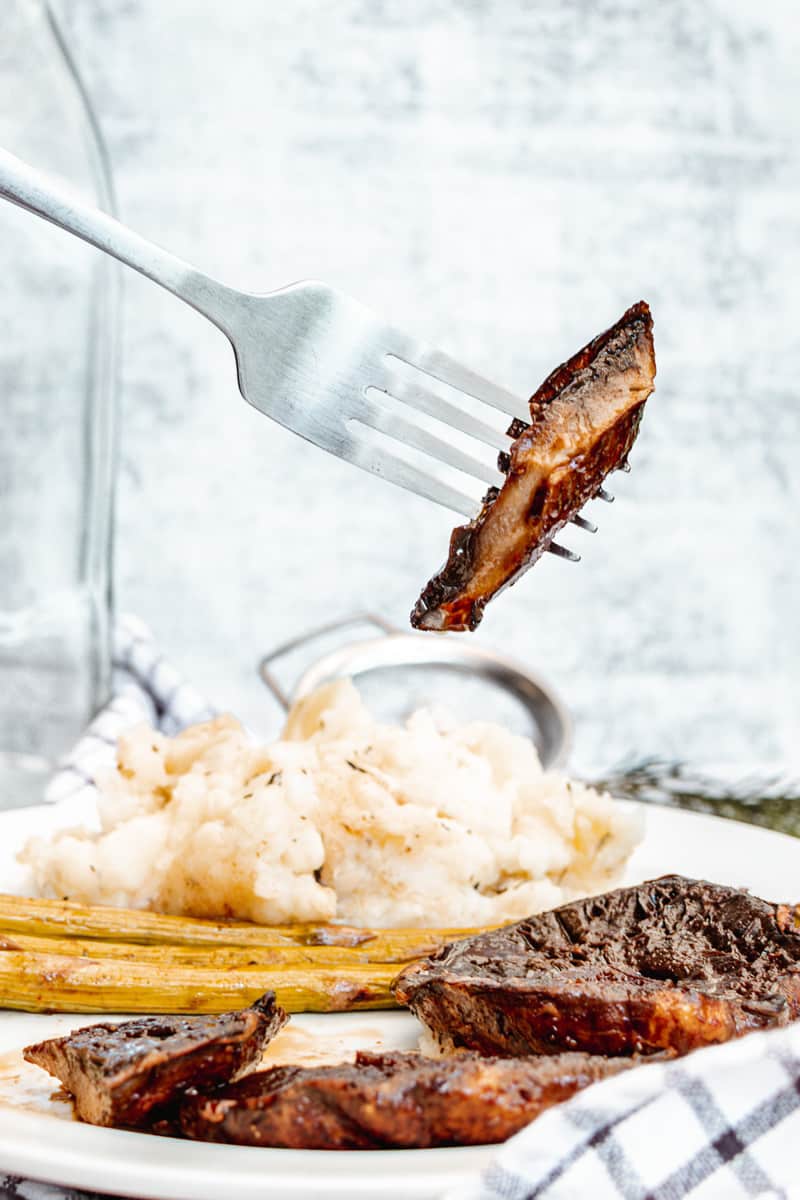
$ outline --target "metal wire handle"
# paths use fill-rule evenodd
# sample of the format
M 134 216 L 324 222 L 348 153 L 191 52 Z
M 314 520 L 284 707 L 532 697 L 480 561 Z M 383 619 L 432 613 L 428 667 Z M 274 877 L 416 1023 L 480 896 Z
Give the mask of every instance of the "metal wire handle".
M 283 643 L 260 660 L 258 672 L 262 680 L 284 710 L 288 710 L 291 702 L 290 695 L 281 685 L 271 667 L 280 658 L 324 635 L 349 628 L 361 624 L 371 624 L 387 635 L 400 632 L 396 627 L 377 614 L 365 612 L 350 615 L 314 628 Z

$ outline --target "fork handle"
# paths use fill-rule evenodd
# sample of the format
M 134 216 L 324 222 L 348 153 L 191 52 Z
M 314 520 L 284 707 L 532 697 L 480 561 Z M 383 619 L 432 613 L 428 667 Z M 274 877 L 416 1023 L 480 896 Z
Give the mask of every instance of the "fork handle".
M 238 293 L 199 271 L 162 248 L 146 239 L 107 214 L 71 194 L 70 190 L 0 147 L 0 196 L 62 228 L 126 264 L 171 292 L 203 314 L 227 334 L 228 330 L 227 316 Z

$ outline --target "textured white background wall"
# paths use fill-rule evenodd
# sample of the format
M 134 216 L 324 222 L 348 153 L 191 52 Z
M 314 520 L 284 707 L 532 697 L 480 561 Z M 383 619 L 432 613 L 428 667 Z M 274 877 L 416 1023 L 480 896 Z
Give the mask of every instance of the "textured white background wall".
M 797 377 L 800 252 L 800 20 L 792 0 L 676 0 L 669 4 L 636 0 L 291 0 L 66 0 L 62 7 L 110 146 L 123 216 L 141 231 L 237 286 L 263 291 L 305 276 L 322 277 L 522 393 L 641 295 L 655 315 L 659 376 L 627 477 L 615 476 L 616 506 L 593 505 L 602 531 L 593 539 L 575 529 L 566 540 L 584 556 L 577 568 L 549 557 L 489 610 L 477 638 L 512 650 L 554 680 L 577 716 L 577 762 L 597 764 L 648 754 L 765 765 L 798 761 L 800 410 Z M 221 335 L 172 298 L 127 272 L 124 297 L 123 430 L 117 562 L 119 602 L 151 623 L 169 654 L 207 691 L 260 725 L 273 716 L 253 672 L 258 653 L 309 624 L 370 604 L 400 623 L 444 550 L 450 517 L 299 442 L 238 399 L 230 350 Z

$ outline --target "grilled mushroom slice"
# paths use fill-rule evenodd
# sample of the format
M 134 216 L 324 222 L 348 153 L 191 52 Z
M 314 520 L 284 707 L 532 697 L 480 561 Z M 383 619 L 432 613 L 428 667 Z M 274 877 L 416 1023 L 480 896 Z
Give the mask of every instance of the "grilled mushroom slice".
M 282 1066 L 256 1073 L 211 1095 L 188 1093 L 181 1107 L 181 1132 L 196 1139 L 248 1145 L 330 1150 L 400 1148 L 492 1143 L 505 1140 L 550 1107 L 571 1097 L 577 1091 L 634 1065 L 635 1061 L 580 1054 L 566 1054 L 548 1058 L 500 1059 L 467 1054 L 432 1060 L 415 1053 L 394 1052 L 377 1054 L 359 1052 L 354 1063 L 312 1067 Z
M 782 1026 L 800 1017 L 800 935 L 793 910 L 755 898 L 743 890 L 677 876 L 669 876 L 574 902 L 507 927 L 458 941 L 404 970 L 393 985 L 398 1001 L 408 1005 L 446 1050 L 461 1047 L 491 1055 L 557 1054 L 569 1049 L 609 1055 L 685 1053 L 708 1044 L 724 1042 L 753 1030 Z
M 211 1016 L 145 1016 L 118 1024 L 103 1023 L 85 1027 L 65 1037 L 52 1039 L 24 1048 L 24 1058 L 56 1076 L 73 1096 L 76 1115 L 83 1121 L 97 1125 L 147 1128 L 171 1115 L 171 1108 L 187 1087 L 208 1087 L 232 1081 L 246 1069 L 258 1063 L 263 1049 L 289 1019 L 270 991 L 248 1009 Z
M 530 400 L 531 424 L 514 423 L 508 432 L 515 439 L 498 463 L 506 477 L 500 489 L 491 488 L 476 519 L 452 532 L 447 562 L 425 587 L 411 615 L 411 625 L 423 630 L 475 630 L 490 599 L 519 578 L 552 545 L 555 535 L 601 489 L 604 478 L 612 471 L 624 466 L 638 431 L 645 402 L 653 390 L 656 371 L 650 310 L 645 302 L 637 302 L 612 327 L 594 339 L 548 377 Z

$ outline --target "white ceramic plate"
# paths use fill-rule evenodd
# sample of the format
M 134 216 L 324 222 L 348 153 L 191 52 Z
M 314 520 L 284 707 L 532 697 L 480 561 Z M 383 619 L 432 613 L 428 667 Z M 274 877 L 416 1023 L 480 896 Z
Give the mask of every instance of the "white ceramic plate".
M 0 1012 L 0 1170 L 74 1187 L 157 1200 L 318 1200 L 319 1196 L 342 1200 L 430 1200 L 458 1187 L 466 1177 L 489 1161 L 493 1148 L 357 1152 L 311 1152 L 237 1147 L 187 1142 L 76 1124 L 66 1101 L 51 1100 L 52 1083 L 44 1073 L 21 1062 L 18 1051 L 26 1043 L 62 1033 L 92 1020 L 85 1017 L 54 1017 Z M 654 808 L 646 811 L 646 837 L 630 862 L 625 881 L 631 883 L 665 873 L 675 872 L 751 889 L 769 900 L 796 900 L 800 875 L 800 840 L 717 818 Z M 355 1048 L 413 1048 L 420 1028 L 406 1012 L 296 1016 L 271 1046 L 271 1058 L 338 1058 Z M 13 859 L 18 846 L 32 831 L 43 832 L 53 822 L 52 810 L 40 808 L 0 814 L 0 890 L 25 891 L 26 876 Z

